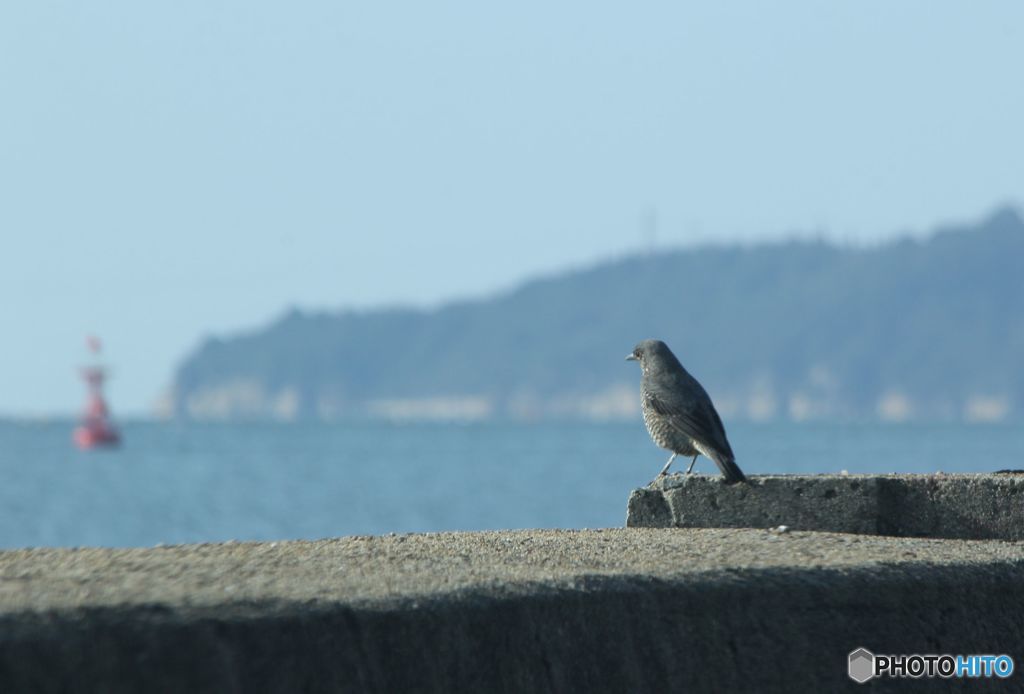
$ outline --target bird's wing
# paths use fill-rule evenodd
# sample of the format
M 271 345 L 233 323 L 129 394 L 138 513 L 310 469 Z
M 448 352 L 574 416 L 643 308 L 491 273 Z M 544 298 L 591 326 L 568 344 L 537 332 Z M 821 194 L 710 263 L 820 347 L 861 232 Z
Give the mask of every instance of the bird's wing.
M 644 393 L 649 405 L 655 412 L 665 417 L 670 426 L 687 436 L 713 449 L 729 458 L 733 457 L 730 445 L 727 440 L 721 420 L 710 401 L 691 400 L 686 402 L 673 402 L 660 397 L 656 394 L 649 391 Z

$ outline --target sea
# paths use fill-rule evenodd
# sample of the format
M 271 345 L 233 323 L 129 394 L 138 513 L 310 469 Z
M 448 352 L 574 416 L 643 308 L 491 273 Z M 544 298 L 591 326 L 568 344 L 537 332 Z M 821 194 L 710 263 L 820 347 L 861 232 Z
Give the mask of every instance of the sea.
M 0 548 L 97 546 L 126 547 L 225 541 L 312 539 L 351 535 L 526 528 L 590 528 L 623 526 L 629 492 L 653 479 L 669 456 L 650 441 L 638 417 L 636 422 L 485 422 L 466 424 L 363 422 L 258 423 L 122 422 L 123 445 L 113 450 L 78 451 L 71 443 L 72 421 L 0 421 Z M 729 438 L 746 474 L 799 473 L 977 472 L 1024 468 L 1024 426 L 1018 423 L 730 423 Z M 716 473 L 713 463 L 700 458 L 696 470 L 701 473 Z

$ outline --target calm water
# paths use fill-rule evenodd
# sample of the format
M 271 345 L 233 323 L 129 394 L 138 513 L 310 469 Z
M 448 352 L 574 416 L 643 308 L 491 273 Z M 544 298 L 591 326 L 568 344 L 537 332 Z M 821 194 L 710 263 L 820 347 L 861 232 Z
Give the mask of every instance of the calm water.
M 342 424 L 124 424 L 125 446 L 113 452 L 78 452 L 70 445 L 70 423 L 29 424 L 0 422 L 0 547 L 101 545 L 132 546 L 203 541 L 291 539 L 394 532 L 543 527 L 600 527 L 622 525 L 629 490 L 652 479 L 668 457 L 650 442 L 639 420 L 635 423 L 480 424 L 468 425 L 354 423 Z M 747 473 L 882 472 L 981 471 L 1024 467 L 1024 427 L 1018 425 L 734 424 L 728 429 L 740 463 Z M 699 472 L 714 472 L 713 463 L 700 459 Z

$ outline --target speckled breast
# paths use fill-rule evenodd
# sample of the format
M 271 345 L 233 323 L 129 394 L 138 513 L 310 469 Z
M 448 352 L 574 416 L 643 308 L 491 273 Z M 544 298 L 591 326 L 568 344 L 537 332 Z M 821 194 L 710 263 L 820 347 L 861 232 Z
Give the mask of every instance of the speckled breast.
M 641 396 L 643 420 L 652 440 L 659 446 L 683 456 L 692 456 L 698 454 L 689 438 L 672 427 L 667 421 L 667 417 L 656 412 L 649 405 L 646 390 L 641 387 Z

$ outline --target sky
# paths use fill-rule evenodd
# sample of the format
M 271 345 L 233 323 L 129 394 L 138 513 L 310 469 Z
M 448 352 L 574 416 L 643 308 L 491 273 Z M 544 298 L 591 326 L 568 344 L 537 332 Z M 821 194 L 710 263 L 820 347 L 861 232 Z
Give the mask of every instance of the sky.
M 84 335 L 101 335 L 115 375 L 108 390 L 116 415 L 144 416 L 172 380 L 175 366 L 206 337 L 259 328 L 293 306 L 316 310 L 403 304 L 427 306 L 507 290 L 528 279 L 648 249 L 816 235 L 847 243 L 877 243 L 898 234 L 923 234 L 936 225 L 982 218 L 998 205 L 1024 202 L 1024 2 L 915 0 L 844 3 L 739 1 L 719 3 L 646 2 L 382 3 L 191 0 L 170 3 L 46 1 L 0 5 L 0 304 L 4 326 L 0 349 L 0 416 L 72 415 L 84 398 L 74 370 L 85 360 Z

